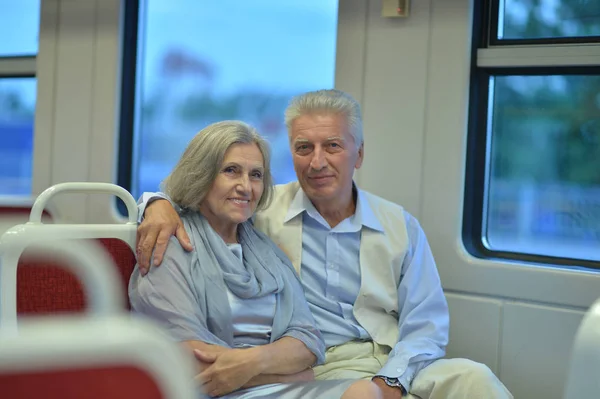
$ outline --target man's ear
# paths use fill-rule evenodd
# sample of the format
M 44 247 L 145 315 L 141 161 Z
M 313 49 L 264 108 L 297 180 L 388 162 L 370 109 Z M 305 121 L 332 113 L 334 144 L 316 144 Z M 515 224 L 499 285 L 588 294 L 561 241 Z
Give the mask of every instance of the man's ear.
M 358 156 L 357 160 L 355 164 L 355 169 L 359 169 L 362 165 L 364 157 L 364 141 L 359 148 L 358 151 Z

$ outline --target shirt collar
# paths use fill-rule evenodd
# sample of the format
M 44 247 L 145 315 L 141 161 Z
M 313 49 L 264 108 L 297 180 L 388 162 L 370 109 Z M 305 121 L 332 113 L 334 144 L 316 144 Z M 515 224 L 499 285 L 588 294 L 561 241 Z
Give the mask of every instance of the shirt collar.
M 297 192 L 289 206 L 288 211 L 284 219 L 284 223 L 286 223 L 308 209 L 309 206 L 314 208 L 314 206 L 305 194 L 301 187 Z
M 355 215 L 358 221 L 364 226 L 377 231 L 384 232 L 384 230 L 381 223 L 374 213 L 368 200 L 365 192 L 359 189 L 355 186 L 357 189 L 358 194 L 357 197 L 357 203 Z
M 354 221 L 360 225 L 382 232 L 384 231 L 380 221 L 376 217 L 365 194 L 365 192 L 361 190 L 354 183 L 354 187 L 357 191 L 357 204 L 354 216 Z M 300 187 L 290 204 L 288 211 L 284 219 L 284 224 L 291 220 L 305 211 L 313 218 L 318 212 L 310 200 L 306 195 Z

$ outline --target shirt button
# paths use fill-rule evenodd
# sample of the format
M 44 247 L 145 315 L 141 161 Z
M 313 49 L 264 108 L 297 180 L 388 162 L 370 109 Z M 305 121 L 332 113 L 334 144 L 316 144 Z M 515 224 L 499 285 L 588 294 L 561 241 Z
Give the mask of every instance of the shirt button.
M 403 369 L 399 368 L 398 368 L 395 370 L 399 373 L 402 373 L 403 371 Z

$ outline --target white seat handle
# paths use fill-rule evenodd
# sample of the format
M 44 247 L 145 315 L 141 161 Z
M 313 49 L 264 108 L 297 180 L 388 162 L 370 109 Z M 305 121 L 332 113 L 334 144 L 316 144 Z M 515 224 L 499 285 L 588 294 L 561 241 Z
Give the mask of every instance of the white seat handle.
M 109 183 L 72 182 L 57 184 L 43 191 L 37 198 L 31 209 L 29 223 L 41 223 L 43 211 L 51 198 L 57 194 L 66 193 L 83 193 L 88 194 L 93 193 L 112 194 L 124 201 L 128 211 L 128 223 L 137 223 L 137 202 L 129 192 L 123 188 L 117 185 Z
M 8 277 L 7 273 L 16 274 L 16 269 L 19 257 L 25 247 L 37 254 L 43 255 L 45 259 L 56 260 L 79 277 L 89 300 L 89 312 L 96 315 L 112 315 L 121 312 L 124 306 L 124 299 L 120 289 L 121 285 L 119 276 L 108 254 L 97 244 L 75 240 L 69 240 L 57 239 L 51 236 L 31 243 L 27 236 L 16 231 L 9 231 L 0 238 L 0 256 L 3 262 L 0 266 L 0 277 L 4 275 Z M 1 278 L 0 284 L 0 329 L 2 333 L 16 331 L 17 327 L 16 302 L 16 286 L 12 278 Z

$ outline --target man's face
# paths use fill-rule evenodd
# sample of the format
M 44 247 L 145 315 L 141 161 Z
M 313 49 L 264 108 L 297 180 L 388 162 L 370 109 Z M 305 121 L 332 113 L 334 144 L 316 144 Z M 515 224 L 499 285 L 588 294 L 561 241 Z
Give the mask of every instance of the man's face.
M 303 115 L 295 119 L 291 126 L 291 148 L 295 170 L 302 189 L 313 203 L 327 204 L 345 201 L 352 196 L 352 182 L 354 169 L 361 168 L 363 157 L 363 144 L 358 149 L 353 137 L 350 133 L 344 116 L 338 114 L 317 113 Z

